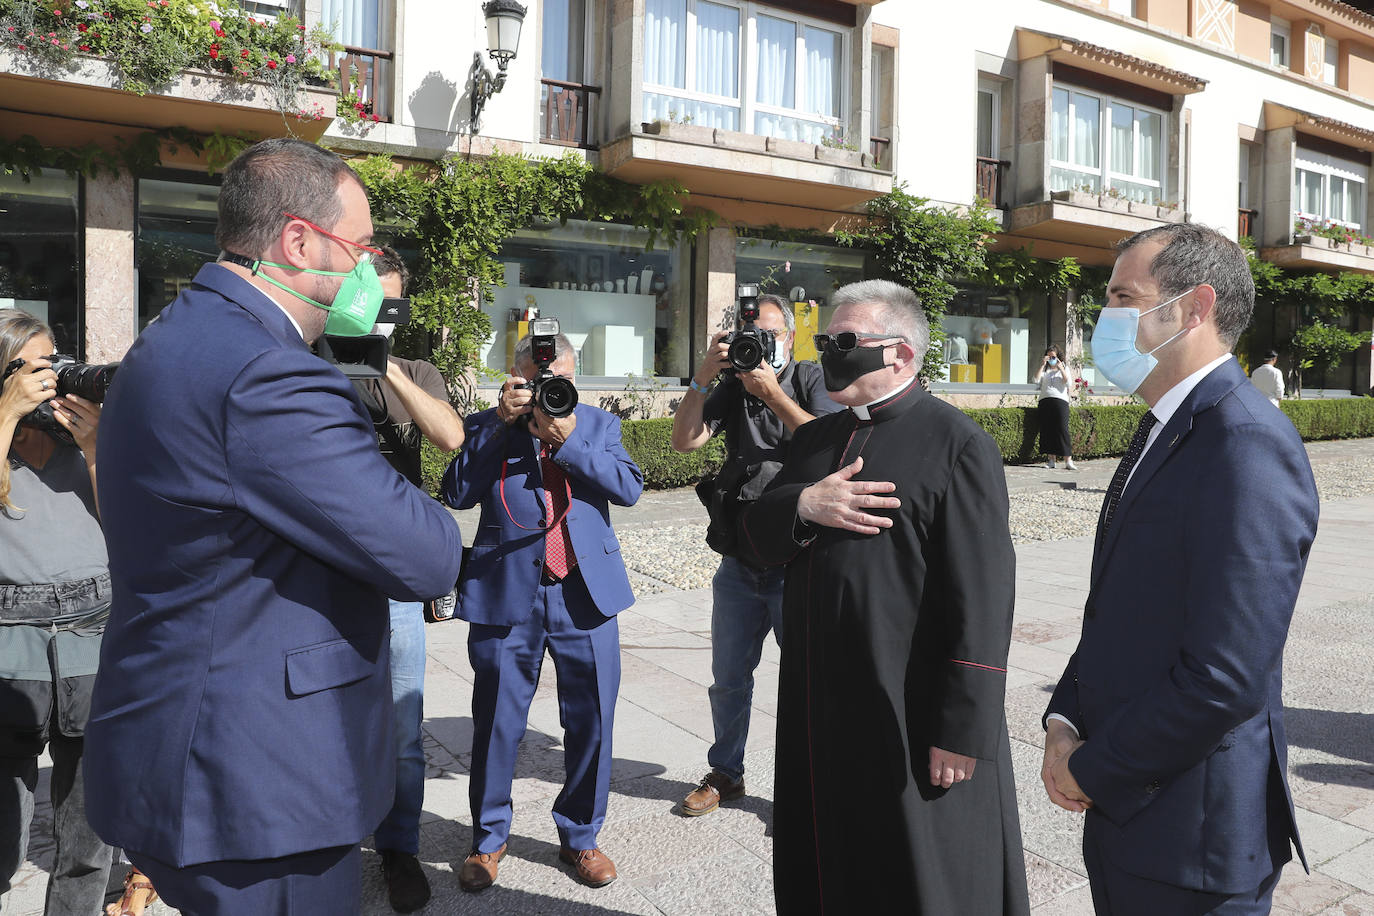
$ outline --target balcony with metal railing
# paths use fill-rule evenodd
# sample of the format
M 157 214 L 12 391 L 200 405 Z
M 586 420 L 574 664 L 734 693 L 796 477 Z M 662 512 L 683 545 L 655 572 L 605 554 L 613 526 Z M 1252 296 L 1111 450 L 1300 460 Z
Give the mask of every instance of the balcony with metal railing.
M 554 79 L 541 79 L 541 140 L 546 143 L 593 150 L 599 148 L 599 137 L 595 131 L 599 121 L 597 109 L 602 91 L 601 87 Z

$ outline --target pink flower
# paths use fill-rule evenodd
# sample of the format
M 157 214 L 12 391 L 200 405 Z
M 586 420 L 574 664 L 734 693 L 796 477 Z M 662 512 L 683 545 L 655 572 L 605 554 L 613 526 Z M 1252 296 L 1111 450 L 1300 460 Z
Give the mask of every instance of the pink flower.
M 790 273 L 791 265 L 790 266 L 790 260 L 785 262 L 784 267 L 784 273 Z
M 218 31 L 221 27 L 221 23 L 217 20 L 211 20 L 209 24 L 214 31 Z
M 294 54 L 288 54 L 285 59 L 286 63 L 291 64 L 296 63 L 297 59 Z

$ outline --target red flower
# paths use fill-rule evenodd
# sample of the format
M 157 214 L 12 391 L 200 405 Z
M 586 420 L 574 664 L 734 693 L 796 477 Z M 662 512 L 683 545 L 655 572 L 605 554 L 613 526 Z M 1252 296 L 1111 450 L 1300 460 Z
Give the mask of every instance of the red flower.
M 221 28 L 217 28 L 213 30 L 215 35 L 218 37 L 225 37 L 225 31 Z
M 379 115 L 373 114 L 370 117 L 371 121 L 377 122 L 381 121 Z
M 218 59 L 220 54 L 219 50 L 216 48 L 212 48 L 209 52 L 209 57 L 212 59 Z
M 273 70 L 277 69 L 278 63 L 274 60 L 268 60 L 266 65 L 269 70 Z
M 17 48 L 22 51 L 27 49 L 26 45 L 22 44 L 17 44 Z
M 302 24 L 301 24 L 297 26 L 298 31 L 302 32 L 306 31 L 306 26 Z
M 89 27 L 86 23 L 82 23 L 78 25 L 78 31 L 84 33 L 88 31 Z
M 55 16 L 60 17 L 64 14 L 61 9 L 54 9 L 53 14 Z
M 83 44 L 79 46 L 79 50 L 85 52 L 89 52 L 91 49 L 89 45 Z
M 361 101 L 353 103 L 353 108 L 359 112 L 363 112 L 365 107 L 364 103 L 363 104 Z
M 243 59 L 247 59 L 250 55 L 250 51 L 247 49 L 242 49 L 239 56 Z

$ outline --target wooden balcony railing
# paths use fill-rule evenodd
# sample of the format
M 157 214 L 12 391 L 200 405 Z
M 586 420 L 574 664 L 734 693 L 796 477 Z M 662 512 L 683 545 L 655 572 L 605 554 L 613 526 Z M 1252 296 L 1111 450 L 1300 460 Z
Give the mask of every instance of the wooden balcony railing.
M 976 194 L 979 199 L 987 201 L 995 209 L 1005 209 L 1005 204 L 1003 200 L 1005 174 L 1011 162 L 979 156 L 976 160 Z
M 892 139 L 883 137 L 870 137 L 870 149 L 876 168 L 891 170 L 893 165 L 890 158 Z
M 376 116 L 381 121 L 390 123 L 392 116 L 390 89 L 390 75 L 395 55 L 394 51 L 345 46 L 341 56 L 335 52 L 331 52 L 330 68 L 338 70 L 340 92 L 344 95 L 354 95 L 364 105 L 363 114 Z
M 1250 237 L 1254 238 L 1258 215 L 1257 209 L 1242 208 L 1238 208 L 1238 238 Z
M 598 143 L 592 132 L 595 121 L 591 114 L 594 98 L 599 98 L 601 87 L 550 79 L 541 79 L 544 113 L 541 139 L 548 143 L 590 149 L 598 149 Z

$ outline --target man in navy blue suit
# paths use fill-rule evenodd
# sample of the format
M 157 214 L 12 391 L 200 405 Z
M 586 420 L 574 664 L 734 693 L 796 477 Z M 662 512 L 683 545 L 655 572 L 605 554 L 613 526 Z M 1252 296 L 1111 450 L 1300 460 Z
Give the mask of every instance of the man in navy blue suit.
M 1108 379 L 1150 405 L 1111 483 L 1101 512 L 1080 642 L 1049 703 L 1042 781 L 1055 804 L 1086 814 L 1083 849 L 1096 911 L 1112 915 L 1266 914 L 1292 842 L 1302 856 L 1287 777 L 1281 670 L 1284 645 L 1317 524 L 1318 500 L 1305 449 L 1292 424 L 1249 381 L 1231 353 L 1253 310 L 1254 291 L 1244 250 L 1212 229 L 1187 223 L 1150 230 L 1123 241 L 1093 338 L 1094 362 Z
M 546 649 L 555 664 L 564 737 L 566 780 L 552 810 L 560 839 L 560 856 L 586 885 L 602 887 L 616 878 L 615 866 L 596 844 L 606 814 L 612 758 L 612 729 L 620 675 L 617 614 L 634 601 L 609 514 L 609 504 L 633 506 L 642 491 L 642 474 L 622 446 L 620 420 L 604 410 L 580 404 L 567 417 L 551 418 L 531 402 L 531 389 L 517 386 L 536 375 L 528 336 L 515 347 L 513 377 L 504 384 L 497 407 L 470 416 L 465 423 L 466 447 L 446 471 L 441 492 L 449 505 L 463 510 L 481 504 L 480 525 L 461 578 L 456 616 L 470 623 L 468 649 L 475 676 L 473 702 L 474 735 L 470 795 L 473 824 L 472 849 L 460 870 L 460 887 L 475 892 L 492 885 L 506 850 L 512 815 L 511 789 L 516 758 Z M 551 371 L 564 379 L 573 377 L 576 355 L 565 336 L 558 335 Z
M 381 297 L 369 259 L 372 228 L 366 194 L 354 173 L 334 154 L 298 140 L 271 140 L 247 149 L 225 170 L 216 237 L 224 252 L 145 330 L 127 354 L 105 405 L 97 491 L 109 549 L 113 600 L 87 732 L 88 817 L 101 838 L 124 849 L 169 904 L 187 914 L 340 914 L 359 911 L 361 886 L 358 844 L 381 821 L 393 802 L 395 758 L 387 645 L 389 596 L 416 601 L 444 592 L 457 576 L 461 550 L 458 528 L 444 507 L 409 484 L 378 452 L 373 426 L 347 379 L 308 348 L 346 310 L 370 325 Z

